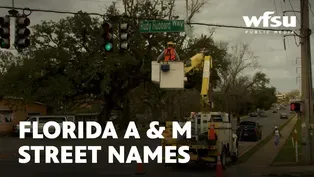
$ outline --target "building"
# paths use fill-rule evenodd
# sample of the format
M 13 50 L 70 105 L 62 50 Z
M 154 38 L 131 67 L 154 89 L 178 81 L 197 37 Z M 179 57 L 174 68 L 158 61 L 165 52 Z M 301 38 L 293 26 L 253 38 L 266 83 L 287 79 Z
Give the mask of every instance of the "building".
M 47 114 L 47 110 L 46 106 L 41 103 L 37 102 L 27 103 L 21 98 L 9 97 L 5 97 L 0 100 L 0 135 L 7 134 L 11 133 L 14 125 L 18 124 L 20 120 L 21 121 L 25 120 L 29 117 L 35 115 L 45 115 Z
M 286 97 L 286 95 L 284 94 L 277 94 L 276 96 L 278 101 L 281 101 L 285 99 Z

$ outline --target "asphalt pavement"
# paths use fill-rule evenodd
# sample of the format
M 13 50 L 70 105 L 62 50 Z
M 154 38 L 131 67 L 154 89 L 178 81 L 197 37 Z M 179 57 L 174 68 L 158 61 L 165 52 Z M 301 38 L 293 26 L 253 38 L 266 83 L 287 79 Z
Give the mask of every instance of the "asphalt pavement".
M 125 156 L 127 156 L 128 149 L 132 146 L 137 146 L 141 154 L 143 153 L 143 146 L 149 146 L 153 148 L 160 145 L 160 140 L 151 140 L 147 139 L 135 140 L 121 140 L 123 139 L 115 140 L 110 139 L 102 140 L 64 140 L 60 139 L 54 140 L 34 140 L 30 138 L 23 140 L 21 140 L 15 137 L 0 137 L 0 172 L 1 176 L 19 177 L 20 176 L 26 177 L 30 176 L 34 177 L 38 176 L 53 177 L 66 175 L 79 177 L 80 176 L 91 176 L 95 177 L 106 176 L 115 177 L 126 176 L 132 176 L 136 175 L 137 164 L 134 163 L 130 164 L 120 164 L 118 163 L 108 164 L 108 155 L 107 146 L 126 146 Z M 19 147 L 24 145 L 37 145 L 64 146 L 102 146 L 103 149 L 98 153 L 98 163 L 96 164 L 89 163 L 85 164 L 35 164 L 31 162 L 27 164 L 19 164 L 18 161 L 19 156 L 17 152 Z M 144 176 L 160 177 L 173 176 L 178 175 L 183 176 L 206 176 L 206 177 L 215 175 L 214 169 L 210 168 L 200 168 L 197 166 L 192 164 L 187 168 L 178 170 L 170 168 L 166 168 L 163 164 L 158 164 L 155 162 L 147 164 L 143 164 Z M 257 120 L 263 127 L 263 137 L 265 137 L 271 133 L 275 125 L 279 126 L 288 120 L 281 120 L 278 113 L 267 112 L 267 117 L 260 118 L 260 117 L 255 118 L 245 117 L 241 120 Z M 242 153 L 257 142 L 240 142 L 239 152 Z M 87 161 L 91 160 L 91 154 L 87 152 Z M 45 160 L 43 156 L 43 152 L 41 160 Z
M 262 140 L 273 132 L 275 126 L 280 126 L 287 122 L 287 119 L 280 119 L 280 112 L 288 112 L 288 110 L 284 110 L 280 111 L 277 113 L 272 113 L 272 111 L 268 110 L 270 111 L 266 111 L 266 113 L 267 117 L 253 117 L 245 116 L 241 118 L 241 121 L 255 121 L 259 122 L 260 125 L 262 125 Z M 258 143 L 259 142 L 251 141 L 241 141 L 239 144 L 239 151 L 240 155 L 248 150 Z M 236 121 L 234 118 L 233 123 L 233 130 L 236 130 Z

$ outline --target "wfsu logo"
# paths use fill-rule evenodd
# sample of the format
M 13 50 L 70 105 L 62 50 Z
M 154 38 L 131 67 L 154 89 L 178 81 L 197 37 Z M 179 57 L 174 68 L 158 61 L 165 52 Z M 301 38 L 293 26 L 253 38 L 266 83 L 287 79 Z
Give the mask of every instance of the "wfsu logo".
M 243 16 L 243 19 L 247 27 L 260 27 L 261 25 L 266 28 L 269 27 L 296 27 L 296 16 L 270 16 L 276 12 L 272 11 L 267 11 L 265 12 L 264 12 L 263 16 L 258 17 L 256 16 L 250 16 L 252 17 L 247 16 Z

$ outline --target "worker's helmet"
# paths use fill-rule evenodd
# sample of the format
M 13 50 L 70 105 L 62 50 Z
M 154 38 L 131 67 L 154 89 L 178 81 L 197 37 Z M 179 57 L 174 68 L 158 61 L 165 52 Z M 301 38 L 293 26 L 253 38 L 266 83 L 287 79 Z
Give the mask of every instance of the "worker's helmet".
M 275 129 L 278 129 L 277 125 L 276 127 L 275 125 Z
M 168 43 L 167 41 L 167 46 L 174 46 L 176 44 L 171 41 L 169 41 Z

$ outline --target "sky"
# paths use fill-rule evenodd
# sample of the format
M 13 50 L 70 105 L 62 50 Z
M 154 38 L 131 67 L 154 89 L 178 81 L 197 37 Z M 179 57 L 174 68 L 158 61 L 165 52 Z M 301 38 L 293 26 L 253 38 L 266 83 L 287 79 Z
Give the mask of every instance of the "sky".
M 299 42 L 299 39 L 292 36 L 287 36 L 285 41 L 286 43 L 286 51 L 284 48 L 283 35 L 271 33 L 269 34 L 247 34 L 244 29 L 221 28 L 217 28 L 213 36 L 215 40 L 228 42 L 232 44 L 237 44 L 246 43 L 250 44 L 250 49 L 258 58 L 260 68 L 253 70 L 247 70 L 246 74 L 252 74 L 257 71 L 261 71 L 267 74 L 270 79 L 272 85 L 276 87 L 279 92 L 286 92 L 300 87 L 297 77 L 300 76 L 300 61 L 300 48 L 295 44 Z M 275 15 L 282 16 L 284 10 L 291 10 L 300 11 L 300 4 L 299 0 L 278 0 L 210 0 L 192 20 L 194 22 L 230 25 L 245 26 L 242 16 L 262 16 L 265 11 L 275 11 Z M 112 0 L 23 0 L 15 0 L 15 6 L 33 8 L 76 12 L 80 10 L 88 12 L 95 12 L 100 13 L 104 12 L 106 6 L 111 4 Z M 30 17 L 32 24 L 40 23 L 41 20 L 58 20 L 67 16 L 63 14 L 44 13 L 38 12 L 33 12 Z M 176 13 L 184 19 L 185 13 L 185 0 L 176 0 Z M 207 27 L 197 26 L 192 34 L 196 36 L 207 33 Z M 298 20 L 296 29 L 300 29 L 300 16 L 298 12 L 294 13 L 286 13 L 287 16 L 296 15 Z M 12 0 L 1 0 L 1 6 L 12 6 Z M 311 29 L 314 30 L 314 13 L 310 12 Z M 8 10 L 4 9 L 0 9 L 0 16 L 6 15 Z M 314 53 L 314 34 L 311 37 L 312 46 L 310 47 Z M 313 6 L 312 11 L 314 11 L 314 0 L 309 0 Z M 117 8 L 122 8 L 122 4 L 117 4 Z M 259 31 L 260 33 L 265 31 Z

